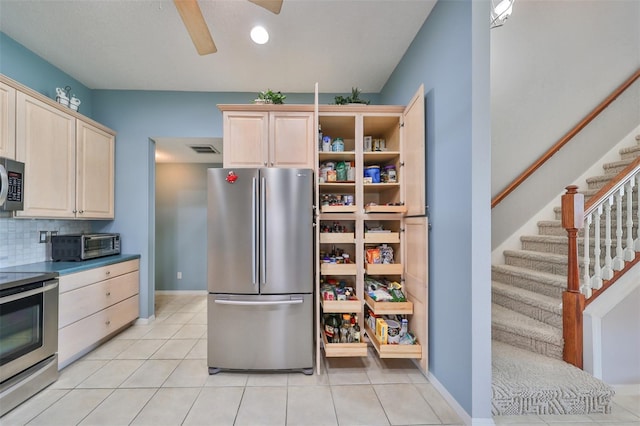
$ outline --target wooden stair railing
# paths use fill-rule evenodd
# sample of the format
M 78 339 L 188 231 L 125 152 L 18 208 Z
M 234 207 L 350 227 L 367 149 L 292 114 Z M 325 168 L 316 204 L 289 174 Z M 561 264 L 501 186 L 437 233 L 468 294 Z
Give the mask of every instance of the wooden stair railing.
M 562 197 L 562 226 L 566 229 L 568 237 L 568 264 L 567 289 L 563 294 L 563 331 L 564 343 L 563 360 L 583 369 L 583 326 L 582 321 L 584 308 L 599 296 L 627 271 L 640 261 L 640 212 L 638 200 L 640 200 L 640 156 L 584 203 L 584 195 L 577 193 L 577 187 L 573 185 L 566 187 L 567 191 Z M 584 229 L 583 238 L 582 275 L 580 271 L 580 261 L 577 238 L 580 229 Z M 591 225 L 594 221 L 593 232 L 595 241 L 594 248 L 593 270 L 591 270 L 590 242 L 591 234 Z M 611 209 L 615 205 L 616 218 L 615 241 L 612 237 Z M 605 218 L 604 228 L 605 238 L 602 242 L 601 215 Z M 623 231 L 623 213 L 625 209 L 625 227 Z M 605 250 L 604 256 L 600 251 L 603 245 Z M 626 229 L 626 238 L 622 238 Z M 636 234 L 634 239 L 634 224 Z M 634 194 L 636 203 L 634 207 Z
M 640 77 L 640 68 L 623 83 L 617 88 L 582 120 L 577 124 L 540 157 L 497 195 L 492 199 L 491 206 L 492 210 L 497 205 L 512 192 L 547 161 L 593 120 L 627 89 Z

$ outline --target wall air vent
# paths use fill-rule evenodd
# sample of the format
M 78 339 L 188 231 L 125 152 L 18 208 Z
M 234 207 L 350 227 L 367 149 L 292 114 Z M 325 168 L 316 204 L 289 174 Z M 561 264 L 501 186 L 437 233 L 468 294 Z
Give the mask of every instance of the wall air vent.
M 190 145 L 189 147 L 197 153 L 200 154 L 220 154 L 220 150 L 219 152 L 214 146 L 210 145 Z

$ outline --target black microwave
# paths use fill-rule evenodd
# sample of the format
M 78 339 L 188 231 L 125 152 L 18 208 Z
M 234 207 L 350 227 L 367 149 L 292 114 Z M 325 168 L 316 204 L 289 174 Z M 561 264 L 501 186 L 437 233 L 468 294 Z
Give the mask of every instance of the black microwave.
M 51 256 L 53 261 L 81 261 L 111 255 L 120 254 L 120 235 L 116 233 L 94 233 L 92 234 L 76 234 L 56 235 L 51 237 Z

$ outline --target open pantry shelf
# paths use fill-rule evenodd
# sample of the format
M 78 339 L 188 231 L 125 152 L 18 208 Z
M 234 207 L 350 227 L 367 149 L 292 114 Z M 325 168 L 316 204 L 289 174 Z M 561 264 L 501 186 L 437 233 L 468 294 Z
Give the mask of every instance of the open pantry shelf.
M 402 275 L 403 271 L 403 265 L 399 263 L 392 264 L 365 264 L 365 270 L 368 275 Z
M 365 301 L 366 303 L 376 315 L 395 314 L 404 314 L 409 315 L 413 314 L 413 303 L 409 301 L 403 302 L 379 302 L 372 299 L 369 295 L 365 294 Z
M 321 263 L 321 275 L 357 275 L 357 268 L 356 264 L 341 264 L 325 263 Z
M 335 206 L 322 206 L 321 209 L 321 213 L 345 213 L 347 212 L 352 213 L 357 211 L 358 207 L 355 205 L 347 205 L 349 206 L 341 205 L 337 205 Z
M 406 206 L 402 205 L 398 206 L 399 205 L 367 205 L 364 209 L 365 213 L 406 213 Z M 390 185 L 388 184 L 370 184 L 366 186 L 373 185 Z
M 370 341 L 376 350 L 380 358 L 403 358 L 420 359 L 422 356 L 422 348 L 420 344 L 407 345 L 393 344 L 382 344 L 377 338 L 374 332 L 365 323 L 365 331 Z
M 366 342 L 354 343 L 328 343 L 327 339 L 323 331 L 322 333 L 323 345 L 326 357 L 367 357 L 367 346 Z
M 324 313 L 347 313 L 360 312 L 362 305 L 360 299 L 355 298 L 351 300 L 321 300 L 322 309 Z
M 350 232 L 341 233 L 335 232 L 320 232 L 320 243 L 323 244 L 342 244 L 340 243 L 353 244 L 355 241 L 355 237 L 354 233 Z
M 385 244 L 400 243 L 400 234 L 397 232 L 364 232 L 364 244 Z

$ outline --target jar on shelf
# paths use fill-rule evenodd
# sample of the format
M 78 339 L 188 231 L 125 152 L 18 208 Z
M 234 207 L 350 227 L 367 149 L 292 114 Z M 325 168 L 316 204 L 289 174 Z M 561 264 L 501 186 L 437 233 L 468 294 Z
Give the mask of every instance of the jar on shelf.
M 397 181 L 397 175 L 395 165 L 388 165 L 384 167 L 384 172 L 386 176 L 386 182 L 391 183 L 396 183 Z
M 342 138 L 335 138 L 332 144 L 332 151 L 337 152 L 343 152 L 344 150 L 344 142 Z

